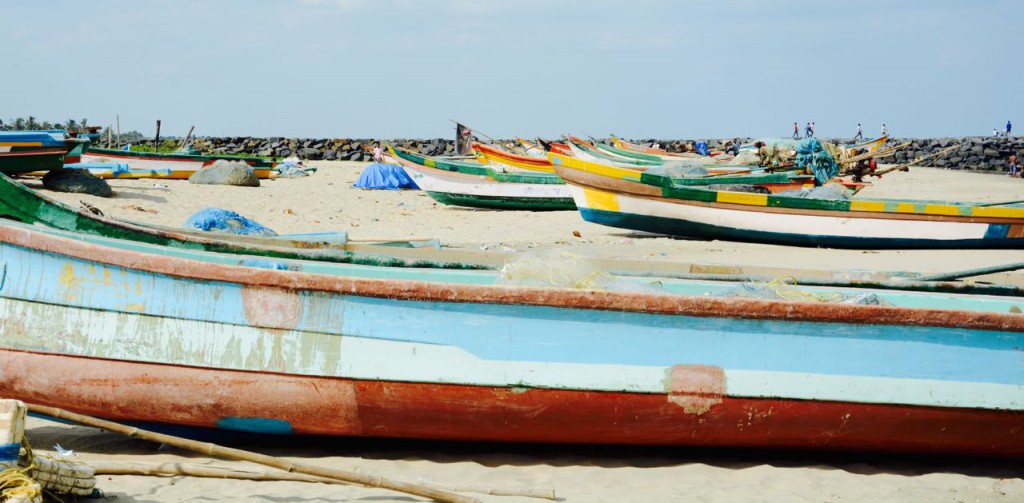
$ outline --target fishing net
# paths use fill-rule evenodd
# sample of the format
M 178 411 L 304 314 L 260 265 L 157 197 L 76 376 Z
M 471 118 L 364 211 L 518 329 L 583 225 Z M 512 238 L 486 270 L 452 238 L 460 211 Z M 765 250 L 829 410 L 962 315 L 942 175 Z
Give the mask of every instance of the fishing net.
M 522 254 L 508 261 L 501 269 L 496 284 L 520 286 L 564 288 L 570 289 L 617 291 L 624 291 L 646 293 L 666 293 L 661 284 L 623 279 L 612 275 L 602 270 L 586 259 L 568 252 L 556 250 L 540 250 Z
M 671 178 L 678 178 L 700 176 L 707 176 L 709 173 L 703 161 L 697 159 L 687 160 L 670 161 L 658 166 L 653 166 L 647 169 L 646 173 L 659 176 L 663 176 Z
M 793 197 L 811 199 L 838 200 L 849 200 L 850 198 L 845 189 L 841 186 L 837 187 L 831 184 L 821 186 L 808 189 L 800 189 L 784 191 L 775 195 L 780 196 Z
M 714 294 L 718 297 L 751 298 L 755 299 L 788 301 L 867 305 L 891 305 L 890 303 L 880 298 L 873 292 L 854 294 L 847 294 L 835 291 L 827 292 L 816 292 L 798 288 L 795 278 L 782 278 L 767 282 L 744 282 L 724 291 Z
M 755 165 L 759 163 L 760 159 L 759 153 L 751 150 L 742 150 L 732 158 L 727 164 L 735 166 L 738 165 Z
M 185 222 L 184 227 L 204 231 L 213 231 L 241 235 L 276 236 L 276 232 L 254 221 L 229 210 L 217 208 L 205 208 L 194 214 Z
M 795 161 L 797 168 L 802 169 L 809 173 L 813 174 L 818 185 L 823 184 L 839 174 L 839 167 L 834 157 L 829 151 L 821 142 L 814 138 L 809 138 L 801 141 L 796 150 L 796 157 Z

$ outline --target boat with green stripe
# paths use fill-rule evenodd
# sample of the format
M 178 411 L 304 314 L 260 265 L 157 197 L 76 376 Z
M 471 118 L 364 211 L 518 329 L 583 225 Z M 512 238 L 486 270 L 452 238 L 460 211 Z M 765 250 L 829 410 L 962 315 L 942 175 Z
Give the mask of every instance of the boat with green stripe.
M 584 220 L 609 226 L 676 236 L 793 245 L 846 248 L 1024 248 L 1024 204 L 991 204 L 912 200 L 861 199 L 843 200 L 813 199 L 785 195 L 744 193 L 671 184 L 658 186 L 581 170 L 569 165 L 556 156 L 550 156 L 556 171 L 570 186 Z

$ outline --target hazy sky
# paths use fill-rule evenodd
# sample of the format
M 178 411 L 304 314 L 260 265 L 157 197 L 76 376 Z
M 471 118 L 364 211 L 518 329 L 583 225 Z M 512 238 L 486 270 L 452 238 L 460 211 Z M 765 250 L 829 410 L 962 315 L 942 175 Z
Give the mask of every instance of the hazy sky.
M 162 119 L 164 134 L 183 135 L 193 123 L 198 135 L 334 137 L 452 137 L 451 117 L 496 137 L 578 134 L 668 138 L 788 135 L 794 122 L 816 121 L 819 136 L 853 135 L 857 121 L 872 135 L 884 121 L 896 136 L 985 135 L 1015 118 L 1024 131 L 1023 1 L 1018 0 L 712 1 L 312 0 L 34 1 L 0 0 L 0 43 L 4 57 L 0 89 L 0 120 L 32 115 L 47 120 L 87 117 L 94 124 L 112 124 L 119 113 L 122 129 L 153 134 L 155 119 Z

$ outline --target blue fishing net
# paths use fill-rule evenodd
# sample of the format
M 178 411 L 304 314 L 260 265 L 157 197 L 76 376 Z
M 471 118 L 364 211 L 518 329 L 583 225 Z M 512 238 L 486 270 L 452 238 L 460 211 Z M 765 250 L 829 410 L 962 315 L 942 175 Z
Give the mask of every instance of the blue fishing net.
M 832 178 L 838 175 L 839 171 L 838 165 L 832 156 L 816 138 L 809 138 L 804 140 L 797 146 L 795 162 L 797 168 L 806 170 L 815 176 L 816 182 L 819 185 L 826 183 Z
M 277 236 L 276 232 L 233 211 L 217 208 L 205 208 L 192 215 L 185 223 L 183 227 L 207 231 L 211 231 L 242 235 Z

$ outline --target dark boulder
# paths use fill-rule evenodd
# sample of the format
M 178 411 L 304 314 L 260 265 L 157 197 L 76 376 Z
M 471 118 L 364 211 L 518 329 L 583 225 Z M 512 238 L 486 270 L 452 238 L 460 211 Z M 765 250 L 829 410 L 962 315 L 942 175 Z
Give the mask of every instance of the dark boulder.
M 103 197 L 111 197 L 113 192 L 110 186 L 106 181 L 91 174 L 88 170 L 80 169 L 56 169 L 48 172 L 42 179 L 45 188 L 56 192 L 79 193 L 88 194 Z

